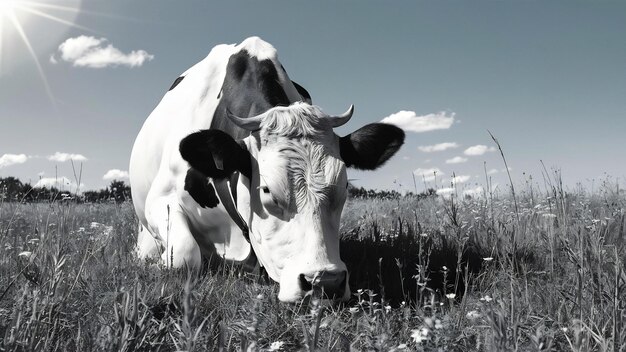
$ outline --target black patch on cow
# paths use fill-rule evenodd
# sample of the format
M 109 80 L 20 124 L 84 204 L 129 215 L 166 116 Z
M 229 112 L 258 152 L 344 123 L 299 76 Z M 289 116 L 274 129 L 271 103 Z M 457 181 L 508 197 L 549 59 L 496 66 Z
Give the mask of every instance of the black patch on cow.
M 390 157 L 394 155 L 404 142 L 405 135 L 402 129 L 392 125 L 380 123 L 369 124 L 346 136 L 340 138 L 340 154 L 346 166 L 366 170 L 374 170 L 386 162 Z
M 307 90 L 297 83 L 293 81 L 292 82 L 293 84 L 300 95 L 304 101 L 308 103 L 308 104 L 312 104 L 312 99 L 310 95 Z
M 251 158 L 249 153 L 245 146 L 239 143 L 226 133 L 220 130 L 215 130 L 203 130 L 189 135 L 180 142 L 179 149 L 181 155 L 192 167 L 206 176 L 221 179 L 230 177 L 233 172 L 238 171 L 245 175 L 246 177 L 251 178 Z
M 190 168 L 187 173 L 185 180 L 185 184 L 184 188 L 199 205 L 204 208 L 213 208 L 219 204 L 219 200 L 215 192 L 213 185 L 208 181 L 207 177 L 198 171 Z
M 170 91 L 174 89 L 178 84 L 180 84 L 184 78 L 184 76 L 179 76 L 181 77 L 176 78 L 172 85 L 171 86 L 168 91 Z
M 282 86 L 275 64 L 270 60 L 259 60 L 251 55 L 244 49 L 230 56 L 228 63 L 225 77 L 221 91 L 221 99 L 215 112 L 210 128 L 222 130 L 237 140 L 248 136 L 250 132 L 240 128 L 230 121 L 225 114 L 227 110 L 239 117 L 248 117 L 258 115 L 276 106 L 289 106 L 290 102 Z

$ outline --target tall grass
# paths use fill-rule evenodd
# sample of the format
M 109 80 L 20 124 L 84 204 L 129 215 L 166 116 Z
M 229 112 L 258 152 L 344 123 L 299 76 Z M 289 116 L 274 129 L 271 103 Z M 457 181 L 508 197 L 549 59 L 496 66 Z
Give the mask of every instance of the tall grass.
M 543 187 L 531 184 L 517 192 L 516 199 L 492 193 L 482 198 L 404 198 L 392 200 L 350 199 L 342 221 L 342 257 L 351 270 L 350 281 L 355 298 L 342 306 L 312 296 L 293 306 L 277 302 L 277 286 L 225 266 L 198 276 L 137 260 L 134 251 L 136 221 L 131 204 L 0 204 L 0 349 L 8 351 L 55 350 L 144 350 L 148 351 L 193 350 L 332 350 L 444 350 L 477 351 L 525 350 L 626 351 L 626 254 L 625 221 L 626 195 L 611 179 L 592 192 L 582 189 L 566 191 L 558 174 L 547 174 Z

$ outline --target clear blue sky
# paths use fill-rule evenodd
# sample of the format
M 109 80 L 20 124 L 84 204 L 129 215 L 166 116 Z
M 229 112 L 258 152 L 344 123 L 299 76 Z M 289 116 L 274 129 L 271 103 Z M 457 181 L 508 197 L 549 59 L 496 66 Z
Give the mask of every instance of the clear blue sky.
M 372 188 L 413 190 L 412 172 L 438 168 L 446 186 L 452 173 L 467 177 L 463 187 L 468 190 L 484 180 L 483 162 L 491 170 L 494 183 L 507 184 L 499 152 L 488 151 L 481 155 L 464 155 L 464 150 L 475 145 L 493 146 L 488 129 L 501 141 L 515 181 L 523 183 L 524 172 L 541 181 L 541 164 L 562 169 L 566 185 L 603 179 L 604 172 L 623 181 L 626 173 L 626 2 L 530 1 L 343 1 L 230 1 L 226 2 L 153 0 L 37 1 L 46 6 L 33 7 L 20 0 L 13 0 L 12 5 L 0 6 L 2 33 L 0 80 L 0 157 L 8 154 L 0 164 L 0 176 L 15 176 L 35 183 L 41 177 L 63 176 L 74 179 L 70 162 L 47 160 L 56 152 L 84 155 L 82 181 L 87 189 L 109 184 L 102 176 L 110 169 L 127 170 L 132 143 L 142 124 L 176 77 L 207 54 L 215 44 L 239 42 L 250 35 L 260 36 L 277 47 L 281 61 L 293 79 L 308 89 L 315 103 L 331 114 L 341 112 L 354 103 L 357 111 L 350 123 L 337 131 L 340 135 L 403 110 L 416 119 L 429 114 L 455 120 L 449 127 L 420 133 L 408 131 L 405 145 L 387 165 L 375 172 L 351 172 L 355 184 Z M 62 42 L 82 36 L 94 37 L 95 47 L 122 55 L 116 67 L 112 58 L 99 68 L 82 66 Z M 35 63 L 9 16 L 14 10 L 47 79 L 52 97 L 48 93 Z M 417 148 L 455 142 L 456 148 L 427 153 Z M 142 63 L 130 68 L 127 61 L 133 56 Z M 417 176 L 419 192 L 425 187 L 422 176 Z M 455 157 L 461 163 L 445 163 Z M 57 22 L 42 14 L 62 19 Z M 67 8 L 79 8 L 77 14 Z

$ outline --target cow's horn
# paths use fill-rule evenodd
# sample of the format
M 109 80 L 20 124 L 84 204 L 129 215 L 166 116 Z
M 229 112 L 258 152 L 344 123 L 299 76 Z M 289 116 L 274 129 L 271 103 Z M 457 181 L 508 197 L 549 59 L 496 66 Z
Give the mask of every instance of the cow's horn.
M 354 105 L 350 105 L 349 109 L 344 113 L 342 115 L 336 116 L 329 116 L 333 128 L 341 126 L 348 122 L 351 118 L 353 114 L 354 110 Z
M 263 113 L 259 115 L 245 118 L 239 117 L 233 114 L 227 109 L 226 115 L 233 123 L 242 128 L 249 131 L 256 131 L 260 129 L 260 125 L 266 113 Z

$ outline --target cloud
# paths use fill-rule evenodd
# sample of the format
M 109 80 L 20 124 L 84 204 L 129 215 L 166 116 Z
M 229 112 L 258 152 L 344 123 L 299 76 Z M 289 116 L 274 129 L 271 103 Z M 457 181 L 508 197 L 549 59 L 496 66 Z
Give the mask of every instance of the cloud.
M 128 171 L 124 171 L 117 169 L 110 169 L 112 170 L 108 170 L 103 176 L 102 179 L 106 181 L 128 179 L 129 175 L 128 176 Z
M 422 177 L 427 182 L 433 181 L 435 178 L 435 173 L 440 176 L 440 175 L 444 174 L 439 168 L 433 167 L 435 168 L 426 168 L 428 169 L 420 168 L 416 169 L 413 173 L 417 176 Z
M 448 159 L 444 162 L 447 164 L 454 164 L 463 163 L 468 161 L 468 159 L 460 156 L 457 156 L 451 159 Z
M 9 166 L 16 164 L 21 164 L 26 162 L 29 158 L 27 155 L 23 154 L 3 154 L 0 158 L 0 168 L 6 167 Z
M 134 50 L 129 53 L 124 53 L 110 44 L 106 38 L 98 38 L 82 35 L 77 37 L 67 39 L 66 41 L 59 45 L 58 50 L 61 59 L 72 64 L 76 67 L 103 68 L 113 66 L 140 67 L 146 62 L 151 60 L 155 57 L 144 50 Z M 54 56 L 49 60 L 54 64 L 57 60 Z
M 436 193 L 439 195 L 447 195 L 452 193 L 456 190 L 452 187 L 447 187 L 449 188 L 442 188 L 437 190 Z
M 63 176 L 58 178 L 52 177 L 48 177 L 40 178 L 37 183 L 32 187 L 37 188 L 42 188 L 44 187 L 49 188 L 54 187 L 61 190 L 65 190 L 76 191 L 76 183 L 68 178 Z M 81 183 L 81 187 L 85 186 Z
M 494 147 L 488 147 L 484 145 L 476 145 L 468 148 L 464 151 L 464 154 L 470 156 L 477 156 L 485 154 L 487 152 L 492 152 L 496 150 L 496 148 Z
M 490 169 L 487 173 L 488 175 L 492 175 L 493 174 L 499 173 L 499 170 L 494 168 L 495 169 Z
M 81 154 L 72 154 L 68 153 L 56 152 L 56 153 L 47 157 L 48 160 L 52 161 L 61 162 L 65 162 L 70 160 L 83 162 L 88 160 L 86 157 Z
M 456 184 L 463 183 L 467 181 L 472 177 L 468 175 L 460 175 L 452 178 L 452 182 Z
M 406 131 L 419 133 L 436 130 L 449 129 L 454 122 L 455 113 L 451 113 L 448 117 L 445 112 L 433 113 L 425 115 L 419 116 L 413 111 L 406 111 L 402 110 L 384 118 L 381 122 L 395 125 Z
M 445 151 L 445 150 L 459 147 L 459 145 L 455 142 L 446 142 L 437 144 L 433 145 L 423 146 L 418 146 L 418 150 L 428 153 L 433 152 L 441 151 Z

